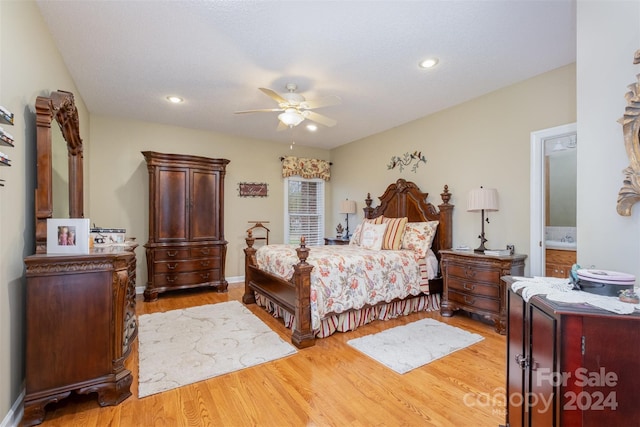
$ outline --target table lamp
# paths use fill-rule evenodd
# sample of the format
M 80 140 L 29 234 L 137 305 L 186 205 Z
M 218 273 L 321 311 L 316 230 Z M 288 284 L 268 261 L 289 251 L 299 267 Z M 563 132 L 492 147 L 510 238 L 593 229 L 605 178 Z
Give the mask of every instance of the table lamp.
M 498 211 L 498 194 L 496 189 L 486 189 L 481 187 L 478 189 L 474 189 L 469 192 L 468 198 L 467 211 L 474 212 L 481 211 L 481 233 L 478 237 L 480 238 L 481 242 L 480 246 L 473 251 L 479 253 L 484 253 L 485 249 L 484 243 L 488 241 L 485 237 L 484 227 L 485 219 L 485 212 Z M 489 223 L 488 217 L 485 222 Z
M 348 220 L 348 215 L 356 213 L 356 202 L 348 199 L 341 202 L 340 209 L 339 213 L 344 214 L 346 214 L 346 229 L 344 237 L 346 239 L 350 238 Z

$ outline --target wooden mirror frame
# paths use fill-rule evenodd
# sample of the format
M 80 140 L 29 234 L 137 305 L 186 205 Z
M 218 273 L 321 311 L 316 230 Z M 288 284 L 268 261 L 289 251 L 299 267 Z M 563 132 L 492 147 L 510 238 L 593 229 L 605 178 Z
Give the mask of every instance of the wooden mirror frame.
M 36 253 L 46 253 L 47 241 L 47 219 L 52 217 L 53 213 L 52 164 L 52 138 L 51 125 L 54 119 L 57 123 L 67 144 L 69 175 L 69 218 L 83 218 L 83 146 L 79 130 L 79 119 L 73 93 L 64 91 L 56 91 L 51 93 L 49 97 L 37 97 L 35 106 L 36 110 L 37 142 L 37 187 L 35 191 L 35 210 L 36 222 L 35 226 L 36 242 Z

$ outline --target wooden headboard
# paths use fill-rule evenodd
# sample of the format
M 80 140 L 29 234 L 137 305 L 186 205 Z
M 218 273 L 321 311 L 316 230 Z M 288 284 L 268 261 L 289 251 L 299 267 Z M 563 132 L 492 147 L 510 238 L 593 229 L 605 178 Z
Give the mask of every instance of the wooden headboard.
M 363 210 L 365 218 L 370 219 L 383 215 L 392 218 L 408 217 L 409 222 L 439 221 L 438 229 L 431 248 L 439 259 L 439 250 L 452 249 L 452 215 L 454 205 L 448 204 L 451 197 L 446 184 L 441 195 L 443 203 L 438 206 L 439 210 L 431 203 L 427 201 L 428 194 L 421 191 L 415 183 L 399 179 L 394 183 L 390 184 L 380 198 L 380 204 L 374 208 L 370 207 L 373 201 L 369 192 L 365 200 L 366 206 Z

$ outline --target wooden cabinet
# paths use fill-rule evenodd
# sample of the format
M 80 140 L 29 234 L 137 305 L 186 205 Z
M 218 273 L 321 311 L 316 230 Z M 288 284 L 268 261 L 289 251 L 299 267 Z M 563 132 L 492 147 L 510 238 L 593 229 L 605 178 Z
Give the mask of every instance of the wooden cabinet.
M 623 426 L 638 425 L 638 408 L 637 397 L 640 393 L 638 346 L 640 339 L 640 314 L 618 315 L 583 304 L 567 304 L 548 301 L 544 296 L 534 296 L 527 304 L 518 293 L 509 290 L 508 307 L 507 386 L 507 426 L 513 427 L 562 426 Z
M 526 255 L 490 256 L 478 253 L 449 250 L 441 250 L 441 268 L 443 276 L 443 289 L 440 312 L 444 316 L 448 317 L 453 315 L 454 311 L 461 309 L 481 316 L 494 322 L 496 331 L 501 334 L 506 334 L 506 320 L 507 314 L 506 305 L 506 287 L 500 277 L 507 275 L 523 275 Z
M 159 153 L 146 151 L 142 153 L 146 160 L 149 176 L 149 239 L 145 246 L 146 252 L 148 277 L 144 296 L 145 302 L 158 299 L 158 294 L 170 290 L 208 286 L 224 292 L 228 286 L 225 277 L 225 265 L 227 242 L 224 238 L 224 179 L 228 160 L 185 155 Z
M 576 262 L 576 251 L 561 250 L 555 249 L 545 249 L 545 263 L 546 267 L 545 276 L 549 277 L 568 278 L 572 267 Z
M 350 241 L 350 239 L 340 238 L 331 238 L 325 237 L 324 239 L 325 245 L 348 245 Z
M 131 395 L 132 373 L 124 367 L 124 363 L 131 350 L 131 345 L 137 334 L 137 323 L 135 313 L 135 285 L 129 274 L 131 267 L 136 265 L 133 251 L 123 249 L 117 252 L 82 255 L 35 255 L 25 258 L 26 270 L 26 342 L 25 373 L 26 393 L 24 401 L 24 415 L 22 424 L 26 426 L 39 424 L 45 419 L 45 405 L 68 397 L 72 391 L 81 394 L 96 393 L 100 406 L 117 405 Z

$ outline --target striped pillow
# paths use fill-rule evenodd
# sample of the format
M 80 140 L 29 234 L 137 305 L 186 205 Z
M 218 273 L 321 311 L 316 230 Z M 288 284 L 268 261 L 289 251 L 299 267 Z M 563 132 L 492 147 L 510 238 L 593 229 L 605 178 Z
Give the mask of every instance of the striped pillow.
M 407 217 L 397 218 L 391 218 L 383 217 L 382 222 L 387 224 L 387 228 L 382 245 L 382 249 L 397 250 L 401 248 L 402 239 L 408 219 Z

